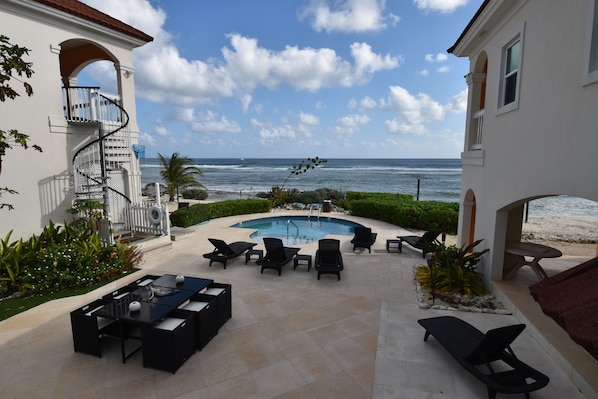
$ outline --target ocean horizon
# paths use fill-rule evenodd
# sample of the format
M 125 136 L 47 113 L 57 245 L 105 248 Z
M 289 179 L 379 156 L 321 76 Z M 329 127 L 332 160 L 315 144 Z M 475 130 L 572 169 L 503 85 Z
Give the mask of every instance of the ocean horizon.
M 299 175 L 290 175 L 292 167 L 306 159 L 276 158 L 192 158 L 194 166 L 199 167 L 204 174 L 197 179 L 207 188 L 209 200 L 241 199 L 255 197 L 258 192 L 267 192 L 274 186 L 282 186 L 288 177 L 285 188 L 295 188 L 302 191 L 326 188 L 342 191 L 383 192 L 412 195 L 415 199 L 431 201 L 459 202 L 462 170 L 461 159 L 378 159 L 332 158 L 320 166 Z M 564 216 L 590 218 L 598 218 L 598 203 L 580 198 L 564 196 L 540 198 L 530 202 L 529 216 Z M 141 170 L 141 181 L 144 186 L 151 183 L 162 182 L 160 175 L 161 166 L 158 158 L 145 158 L 140 160 Z

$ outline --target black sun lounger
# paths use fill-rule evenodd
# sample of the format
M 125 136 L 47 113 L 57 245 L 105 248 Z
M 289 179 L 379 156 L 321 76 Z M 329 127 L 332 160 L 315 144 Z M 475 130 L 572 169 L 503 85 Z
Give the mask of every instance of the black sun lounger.
M 240 241 L 226 244 L 223 240 L 211 238 L 207 239 L 214 245 L 215 249 L 211 252 L 203 255 L 204 258 L 210 259 L 209 267 L 214 262 L 222 263 L 226 270 L 227 261 L 238 256 L 257 245 L 256 243 L 246 242 Z
M 513 394 L 522 393 L 528 398 L 530 392 L 538 390 L 547 385 L 549 381 L 548 377 L 518 359 L 509 346 L 525 328 L 524 324 L 511 325 L 490 330 L 485 334 L 467 322 L 452 316 L 444 316 L 418 320 L 418 323 L 426 329 L 424 341 L 431 335 L 470 373 L 487 385 L 489 399 L 494 399 L 497 393 Z
M 256 263 L 261 266 L 261 275 L 265 269 L 273 269 L 278 271 L 279 277 L 281 274 L 282 267 L 291 261 L 300 249 L 298 248 L 285 247 L 282 240 L 278 238 L 265 237 L 263 241 L 267 252 L 264 258 L 257 260 Z

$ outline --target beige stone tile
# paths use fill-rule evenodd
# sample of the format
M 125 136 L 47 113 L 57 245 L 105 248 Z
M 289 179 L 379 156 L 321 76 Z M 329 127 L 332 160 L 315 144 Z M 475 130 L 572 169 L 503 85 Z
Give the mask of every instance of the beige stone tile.
M 260 342 L 238 347 L 237 352 L 249 370 L 252 371 L 266 367 L 272 364 L 286 359 L 284 354 L 272 340 L 268 339 Z
M 263 398 L 273 398 L 298 388 L 306 384 L 305 382 L 297 371 L 288 360 L 283 360 L 251 373 L 259 388 Z

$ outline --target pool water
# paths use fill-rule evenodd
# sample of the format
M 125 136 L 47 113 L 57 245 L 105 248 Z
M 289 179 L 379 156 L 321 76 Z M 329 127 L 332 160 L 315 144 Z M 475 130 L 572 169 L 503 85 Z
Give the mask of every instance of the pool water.
M 263 241 L 263 237 L 273 237 L 282 239 L 285 245 L 300 245 L 315 242 L 329 235 L 337 235 L 354 236 L 354 226 L 363 226 L 360 224 L 346 220 L 329 217 L 305 216 L 279 216 L 250 220 L 241 222 L 231 226 L 237 228 L 246 228 L 256 230 L 249 236 L 256 241 Z

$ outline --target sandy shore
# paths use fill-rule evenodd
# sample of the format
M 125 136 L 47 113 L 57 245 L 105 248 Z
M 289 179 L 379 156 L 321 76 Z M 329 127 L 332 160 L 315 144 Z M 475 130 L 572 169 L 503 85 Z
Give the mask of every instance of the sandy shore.
M 598 242 L 598 219 L 594 218 L 549 217 L 530 217 L 527 222 L 523 224 L 522 232 L 524 240 L 551 246 L 560 250 L 564 255 L 577 256 L 586 256 L 590 257 L 597 256 Z
M 598 256 L 598 219 L 592 218 L 554 217 L 533 216 L 529 217 L 528 221 L 523 224 L 522 233 L 522 240 L 547 245 L 559 249 L 564 255 L 571 256 L 586 256 L 591 257 Z M 176 210 L 178 206 L 176 202 L 168 202 L 170 212 Z M 448 244 L 452 244 L 456 243 L 456 236 L 450 236 L 446 238 Z M 185 200 L 185 202 L 195 203 L 200 202 L 204 203 L 214 201 L 203 201 Z

